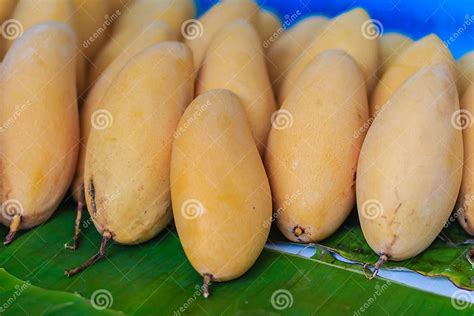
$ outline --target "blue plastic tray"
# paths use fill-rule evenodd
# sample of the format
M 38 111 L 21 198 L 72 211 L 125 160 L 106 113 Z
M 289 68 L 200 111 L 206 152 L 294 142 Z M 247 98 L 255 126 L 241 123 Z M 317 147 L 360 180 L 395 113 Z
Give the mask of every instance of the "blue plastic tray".
M 286 15 L 292 16 L 299 10 L 301 14 L 298 19 L 314 14 L 332 17 L 355 7 L 362 7 L 368 11 L 372 18 L 380 21 L 385 32 L 395 31 L 403 33 L 414 39 L 422 37 L 430 33 L 436 33 L 450 48 L 455 58 L 459 58 L 465 53 L 474 49 L 474 0 L 333 0 L 263 0 L 258 2 L 262 7 L 274 11 L 283 20 Z M 213 0 L 196 0 L 199 15 L 204 12 L 217 1 Z

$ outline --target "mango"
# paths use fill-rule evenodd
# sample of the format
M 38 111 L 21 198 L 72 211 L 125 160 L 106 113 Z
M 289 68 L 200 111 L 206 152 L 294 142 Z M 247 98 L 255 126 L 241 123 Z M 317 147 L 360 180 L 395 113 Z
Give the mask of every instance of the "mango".
M 272 42 L 267 50 L 267 61 L 268 70 L 275 94 L 278 96 L 281 84 L 285 79 L 286 74 L 300 55 L 314 38 L 318 36 L 323 29 L 327 22 L 327 18 L 318 16 L 305 18 L 287 31 L 281 34 L 273 44 Z
M 196 13 L 196 8 L 193 0 L 136 0 L 127 7 L 127 11 L 118 20 L 114 27 L 114 33 L 120 33 L 127 30 L 136 32 L 144 27 L 143 26 L 155 21 L 167 22 L 176 34 L 180 34 L 184 23 L 189 20 L 195 17 Z
M 17 5 L 13 13 L 12 18 L 20 22 L 24 31 L 39 23 L 53 21 L 64 23 L 69 25 L 78 35 L 78 25 L 77 18 L 75 15 L 76 8 L 73 0 L 63 0 L 59 1 L 43 0 L 19 0 Z M 83 44 L 78 39 L 76 58 L 77 66 L 76 72 L 77 80 L 77 90 L 80 94 L 86 88 L 86 65 L 84 56 L 80 52 L 79 46 Z M 8 50 L 14 41 L 12 40 L 6 39 L 4 43 L 7 50 Z
M 228 24 L 218 33 L 210 44 L 197 81 L 197 96 L 212 89 L 228 89 L 238 95 L 246 112 L 259 152 L 263 155 L 271 123 L 271 115 L 276 109 L 272 88 L 266 69 L 264 55 L 259 36 L 255 29 L 246 20 L 239 20 Z
M 339 50 L 329 50 L 318 55 L 302 74 L 296 83 L 299 89 L 292 90 L 283 104 L 273 122 L 269 137 L 265 159 L 265 165 L 268 172 L 273 196 L 276 222 L 278 227 L 285 237 L 292 241 L 306 243 L 319 241 L 331 235 L 346 219 L 355 203 L 355 174 L 359 153 L 366 131 L 359 132 L 368 118 L 368 107 L 364 79 L 356 63 L 349 55 Z
M 454 60 L 449 50 L 435 34 L 431 34 L 415 42 L 408 47 L 394 60 L 381 78 L 380 81 L 373 92 L 370 99 L 370 113 L 373 118 L 379 113 L 384 105 L 390 98 L 393 93 L 412 75 L 422 68 L 431 65 L 438 63 L 446 63 L 450 69 L 453 78 L 458 78 L 458 71 Z
M 6 55 L 1 67 L 1 97 L 0 118 L 2 122 L 0 137 L 1 177 L 2 183 L 0 193 L 3 211 L 0 221 L 5 225 L 12 224 L 11 231 L 4 243 L 12 242 L 16 230 L 31 228 L 45 222 L 52 214 L 64 197 L 73 177 L 76 164 L 78 148 L 79 128 L 75 81 L 75 61 L 77 40 L 73 30 L 64 23 L 48 22 L 35 25 L 24 32 L 23 36 L 17 39 Z
M 228 23 L 241 19 L 247 19 L 254 27 L 258 27 L 259 19 L 259 9 L 253 0 L 227 0 L 218 3 L 210 9 L 196 22 L 187 26 L 194 32 L 186 32 L 186 27 L 184 36 L 185 42 L 193 52 L 195 69 L 198 71 L 204 58 L 209 45 L 216 34 Z
M 263 42 L 270 39 L 279 29 L 281 26 L 281 22 L 277 15 L 270 11 L 262 9 L 259 14 L 258 21 L 258 31 Z
M 193 73 L 192 54 L 185 45 L 177 42 L 165 42 L 151 47 L 132 58 L 117 76 L 105 95 L 102 110 L 109 120 L 108 125 L 91 127 L 87 148 L 84 179 L 86 203 L 97 230 L 102 234 L 109 233 L 115 242 L 129 245 L 144 242 L 154 237 L 171 221 L 170 172 L 171 149 L 174 131 L 183 112 L 193 98 Z
M 73 0 L 76 6 L 76 10 L 75 12 L 78 25 L 78 38 L 81 46 L 80 47 L 88 59 L 91 60 L 104 44 L 108 38 L 107 34 L 111 27 L 105 25 L 106 20 L 111 17 L 108 17 L 109 9 L 107 2 L 94 0 Z
M 0 24 L 3 24 L 8 19 L 9 19 L 16 5 L 18 0 L 4 0 L 0 2 Z M 20 35 L 22 30 L 22 26 L 10 21 L 14 23 L 9 23 L 5 25 L 6 29 L 7 36 L 11 36 L 14 38 Z M 5 50 L 3 41 L 0 41 L 0 60 L 2 59 L 5 53 Z M 9 26 L 10 29 L 8 31 L 8 24 Z
M 221 282 L 237 278 L 245 273 L 254 263 L 261 252 L 268 237 L 271 221 L 271 193 L 264 167 L 254 142 L 244 109 L 241 105 L 237 96 L 228 90 L 211 90 L 197 97 L 189 106 L 181 119 L 176 132 L 173 146 L 171 164 L 171 190 L 174 219 L 181 243 L 187 257 L 196 271 L 204 277 L 206 288 L 210 281 Z M 207 287 L 203 296 L 208 297 Z
M 466 91 L 471 84 L 474 83 L 474 51 L 465 54 L 457 63 L 460 75 L 458 82 L 459 94 L 462 96 Z
M 402 51 L 413 43 L 413 40 L 406 36 L 402 34 L 398 33 L 384 33 L 379 39 L 379 64 L 380 62 L 379 71 L 379 76 L 383 75 L 393 62 L 401 53 Z
M 464 149 L 464 162 L 462 183 L 460 192 L 456 206 L 454 216 L 457 217 L 460 224 L 469 234 L 474 235 L 474 162 L 474 125 L 473 127 L 474 121 L 474 82 L 467 89 L 461 99 L 460 103 L 461 111 L 455 115 L 453 121 L 457 128 L 462 129 Z
M 100 114 L 103 98 L 105 94 L 118 74 L 131 58 L 143 50 L 160 42 L 172 39 L 168 25 L 162 22 L 154 22 L 150 25 L 145 27 L 144 30 L 137 39 L 129 43 L 122 53 L 107 68 L 92 86 L 84 102 L 80 108 L 80 124 L 81 136 L 80 141 L 82 146 L 79 152 L 79 156 L 75 175 L 72 186 L 72 193 L 74 198 L 77 202 L 77 213 L 73 243 L 65 247 L 73 250 L 77 248 L 79 240 L 80 228 L 80 222 L 84 202 L 84 169 L 87 145 L 90 131 L 93 123 L 100 126 L 108 124 L 108 117 Z
M 128 29 L 115 34 L 111 40 L 106 43 L 103 49 L 99 52 L 94 61 L 89 73 L 89 77 L 88 81 L 90 85 L 93 85 L 99 77 L 118 56 L 126 56 L 125 58 L 130 58 L 137 53 L 145 48 L 144 44 L 151 46 L 155 42 L 167 40 L 178 40 L 179 37 L 167 23 L 158 21 L 143 25 L 138 31 L 134 29 Z M 134 46 L 136 48 L 131 50 Z
M 344 51 L 352 57 L 358 64 L 365 78 L 367 92 L 371 92 L 376 82 L 376 73 L 378 65 L 378 35 L 374 33 L 376 26 L 372 21 L 366 11 L 360 8 L 357 8 L 340 15 L 329 22 L 324 29 L 307 47 L 295 62 L 294 66 L 289 70 L 285 79 L 281 87 L 278 99 L 280 104 L 283 103 L 286 97 L 293 88 L 298 88 L 295 84 L 298 78 L 313 59 L 321 52 L 332 49 L 339 49 Z
M 446 64 L 435 64 L 421 69 L 405 81 L 389 100 L 390 106 L 385 107 L 369 129 L 361 151 L 357 172 L 356 190 L 358 213 L 364 236 L 370 246 L 382 258 L 377 265 L 386 260 L 398 261 L 414 257 L 428 247 L 440 233 L 454 207 L 461 183 L 463 160 L 463 143 L 461 130 L 454 127 L 452 117 L 459 108 L 458 95 L 450 66 Z

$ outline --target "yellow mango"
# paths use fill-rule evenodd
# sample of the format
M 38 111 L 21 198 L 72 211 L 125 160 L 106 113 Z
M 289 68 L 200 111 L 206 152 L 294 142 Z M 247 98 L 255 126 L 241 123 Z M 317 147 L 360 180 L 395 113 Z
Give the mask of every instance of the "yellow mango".
M 456 207 L 455 217 L 457 217 L 460 224 L 469 234 L 474 235 L 474 154 L 473 156 L 474 150 L 474 120 L 474 83 L 472 83 L 466 90 L 460 101 L 461 110 L 454 121 L 457 127 L 462 129 L 464 149 L 464 159 L 463 176 L 461 188 Z
M 179 120 L 187 105 L 191 102 L 193 95 L 193 68 L 191 52 L 185 45 L 177 42 L 166 42 L 151 47 L 131 59 L 117 76 L 105 95 L 102 109 L 108 120 L 108 124 L 104 126 L 92 126 L 87 146 L 84 180 L 86 202 L 93 221 L 98 231 L 103 234 L 108 231 L 114 241 L 123 244 L 137 244 L 153 238 L 169 223 L 172 217 L 170 206 L 170 164 L 173 135 Z
M 268 237 L 271 221 L 271 193 L 264 167 L 253 139 L 244 108 L 240 104 L 238 97 L 228 90 L 212 90 L 197 97 L 189 106 L 180 121 L 173 146 L 171 168 L 171 190 L 174 219 L 180 240 L 187 257 L 196 271 L 204 277 L 206 288 L 210 281 L 222 282 L 237 278 L 245 273 L 254 263 L 261 252 Z M 203 297 L 208 297 L 207 288 Z
M 215 35 L 227 24 L 236 20 L 245 19 L 249 21 L 254 27 L 258 27 L 259 15 L 259 7 L 251 0 L 226 0 L 228 1 L 219 2 L 207 11 L 199 20 L 192 25 L 190 23 L 189 28 L 194 31 L 184 32 L 185 43 L 189 46 L 193 53 L 195 69 L 198 71 L 204 58 L 209 45 Z M 194 25 L 194 29 L 190 27 Z
M 402 51 L 413 43 L 413 40 L 406 36 L 402 34 L 398 33 L 387 33 L 379 38 L 379 64 L 380 62 L 379 71 L 379 75 L 383 75 L 390 66 L 393 61 L 402 53 Z
M 75 175 L 72 186 L 72 193 L 74 198 L 77 202 L 77 214 L 74 238 L 72 244 L 66 247 L 70 249 L 76 249 L 78 245 L 80 229 L 80 220 L 82 216 L 82 210 L 84 202 L 84 171 L 86 152 L 89 135 L 93 122 L 98 125 L 107 124 L 107 116 L 99 115 L 103 100 L 105 94 L 118 74 L 131 58 L 143 50 L 158 43 L 171 39 L 169 26 L 162 22 L 154 22 L 150 25 L 145 27 L 146 28 L 135 41 L 130 42 L 128 46 L 107 68 L 93 85 L 89 92 L 85 101 L 80 108 L 80 117 L 81 137 L 80 139 L 82 146 L 79 152 L 79 156 Z
M 379 113 L 383 105 L 389 100 L 391 96 L 407 79 L 421 68 L 438 63 L 447 63 L 454 79 L 458 78 L 458 71 L 454 60 L 449 50 L 435 34 L 431 34 L 415 42 L 405 49 L 397 58 L 393 60 L 390 66 L 381 78 L 370 99 L 370 115 L 374 117 Z
M 196 13 L 195 5 L 193 0 L 136 0 L 127 7 L 127 11 L 123 14 L 114 26 L 114 33 L 120 33 L 127 30 L 136 32 L 141 29 L 145 25 L 149 24 L 154 21 L 161 21 L 169 24 L 176 34 L 180 34 L 184 22 L 195 17 Z
M 121 11 L 128 6 L 132 4 L 134 0 L 105 0 L 109 8 L 109 15 L 112 14 L 118 10 Z
M 381 257 L 377 266 L 385 260 L 399 261 L 414 257 L 428 247 L 441 231 L 454 207 L 461 183 L 463 160 L 463 144 L 461 130 L 453 127 L 452 117 L 459 108 L 457 91 L 450 67 L 446 64 L 436 64 L 421 69 L 405 81 L 389 100 L 390 105 L 384 109 L 370 127 L 361 150 L 357 173 L 356 189 L 358 213 L 364 236 L 371 248 Z
M 265 10 L 261 10 L 259 14 L 258 21 L 258 31 L 263 42 L 269 39 L 278 31 L 281 26 L 281 22 L 277 15 L 270 11 Z
M 0 1 L 0 23 L 2 23 L 9 18 L 15 7 L 18 1 L 19 0 L 4 0 Z
M 290 29 L 279 36 L 277 40 L 267 48 L 268 70 L 273 87 L 276 95 L 278 96 L 281 84 L 285 79 L 287 71 L 291 68 L 295 61 L 306 48 L 309 43 L 322 31 L 328 20 L 324 17 L 315 16 L 307 18 L 298 23 Z
M 467 89 L 474 81 L 474 51 L 465 54 L 457 63 L 460 75 L 458 82 L 459 94 L 462 96 Z
M 13 13 L 12 18 L 20 22 L 24 31 L 39 23 L 50 21 L 54 21 L 68 24 L 78 34 L 78 25 L 75 13 L 76 8 L 73 0 L 63 0 L 59 1 L 45 0 L 19 0 L 17 5 Z M 77 67 L 76 71 L 77 81 L 77 89 L 80 94 L 85 89 L 86 69 L 85 58 L 80 53 L 79 45 L 83 45 L 81 44 L 78 37 L 77 53 L 76 56 Z M 7 51 L 14 41 L 6 39 L 5 43 Z
M 107 39 L 107 34 L 111 26 L 106 26 L 106 20 L 110 18 L 108 15 L 109 9 L 107 2 L 94 0 L 73 0 L 76 6 L 76 10 L 75 12 L 78 25 L 78 38 L 80 42 L 80 47 L 88 59 L 92 59 L 105 43 Z
M 276 109 L 273 93 L 266 68 L 265 59 L 259 36 L 255 29 L 246 20 L 239 20 L 228 24 L 217 34 L 209 46 L 197 82 L 197 95 L 213 89 L 228 89 L 238 95 L 247 114 L 250 124 L 259 152 L 263 154 L 271 122 L 271 115 Z
M 17 229 L 27 229 L 45 222 L 52 214 L 62 200 L 71 182 L 76 164 L 78 148 L 79 128 L 76 97 L 75 76 L 76 37 L 73 30 L 64 23 L 48 22 L 33 26 L 24 32 L 23 36 L 17 39 L 6 55 L 1 67 L 1 97 L 0 118 L 2 122 L 2 131 L 0 135 L 1 179 L 2 183 L 0 193 L 4 209 L 0 221 L 6 225 L 12 224 L 11 232 L 4 243 L 11 242 Z
M 339 49 L 344 51 L 352 57 L 353 57 L 360 67 L 365 79 L 367 91 L 371 91 L 375 85 L 376 81 L 376 73 L 378 65 L 378 43 L 377 34 L 372 33 L 376 28 L 366 11 L 360 8 L 356 8 L 337 17 L 330 21 L 320 33 L 307 47 L 295 62 L 294 66 L 289 70 L 285 79 L 281 87 L 278 99 L 280 104 L 284 101 L 286 97 L 293 88 L 298 89 L 295 83 L 300 75 L 314 58 L 321 52 L 332 49 Z
M 316 242 L 329 236 L 343 223 L 355 204 L 355 174 L 359 153 L 365 134 L 363 126 L 368 119 L 368 107 L 364 79 L 356 63 L 349 55 L 339 50 L 330 50 L 318 55 L 302 74 L 296 83 L 299 89 L 292 90 L 273 121 L 272 128 L 270 132 L 265 160 L 273 196 L 275 213 L 278 228 L 290 241 L 303 242 Z
M 95 59 L 89 73 L 89 84 L 92 86 L 99 77 L 116 58 L 121 55 L 130 58 L 141 50 L 145 48 L 144 44 L 151 46 L 155 42 L 167 40 L 178 40 L 178 36 L 176 34 L 166 22 L 156 21 L 149 24 L 143 25 L 141 29 L 137 30 L 131 29 L 118 33 L 110 40 L 98 54 Z

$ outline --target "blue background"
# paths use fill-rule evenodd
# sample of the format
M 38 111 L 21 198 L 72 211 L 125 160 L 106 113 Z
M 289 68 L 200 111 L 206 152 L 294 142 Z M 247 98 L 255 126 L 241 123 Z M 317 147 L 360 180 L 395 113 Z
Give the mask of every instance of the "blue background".
M 379 20 L 382 24 L 384 32 L 396 31 L 407 35 L 414 39 L 418 39 L 430 33 L 435 33 L 445 42 L 459 30 L 464 24 L 465 30 L 461 32 L 456 40 L 449 42 L 449 46 L 455 58 L 459 58 L 465 53 L 474 49 L 474 19 L 470 25 L 466 25 L 467 16 L 474 16 L 474 0 L 332 0 L 262 0 L 257 2 L 263 7 L 272 10 L 282 19 L 287 15 L 295 14 L 298 9 L 301 13 L 300 19 L 312 14 L 323 15 L 329 17 L 333 17 L 354 7 L 362 7 L 369 12 L 371 18 Z M 198 7 L 198 14 L 202 14 L 212 5 L 218 1 L 215 0 L 196 0 Z

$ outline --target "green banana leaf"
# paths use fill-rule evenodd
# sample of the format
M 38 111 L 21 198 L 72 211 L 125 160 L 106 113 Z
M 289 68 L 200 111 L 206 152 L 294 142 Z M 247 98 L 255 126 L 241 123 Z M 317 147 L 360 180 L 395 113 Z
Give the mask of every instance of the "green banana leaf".
M 14 314 L 18 315 L 29 314 L 34 311 L 34 315 L 64 315 L 65 312 L 68 315 L 83 315 L 97 312 L 101 306 L 95 307 L 88 300 L 77 295 L 65 292 L 46 290 L 35 286 L 28 282 L 23 281 L 7 273 L 4 269 L 0 269 L 0 278 L 1 282 L 0 289 L 0 314 Z M 117 312 L 110 309 L 104 309 L 101 315 L 123 315 L 123 313 Z M 30 308 L 34 306 L 33 310 Z
M 384 268 L 396 270 L 411 270 L 426 276 L 438 276 L 447 277 L 457 287 L 469 290 L 474 290 L 474 267 L 466 260 L 466 255 L 474 241 L 461 227 L 454 219 L 442 232 L 429 248 L 417 256 L 411 259 L 399 262 L 388 262 L 383 265 Z M 341 228 L 334 234 L 327 239 L 316 245 L 335 253 L 359 264 L 358 265 L 348 264 L 337 260 L 331 255 L 326 255 L 320 258 L 318 252 L 315 256 L 320 260 L 329 263 L 343 266 L 347 268 L 360 271 L 364 263 L 372 265 L 378 260 L 378 257 L 369 246 L 365 240 L 357 217 L 357 213 L 355 210 Z M 287 241 L 280 233 L 272 230 L 271 240 L 276 241 Z
M 364 312 L 371 314 L 402 313 L 417 314 L 422 312 L 437 315 L 472 315 L 473 310 L 448 298 L 424 292 L 382 279 L 367 280 L 363 273 L 315 259 L 308 259 L 265 249 L 254 266 L 242 277 L 231 282 L 211 284 L 211 297 L 206 299 L 202 297 L 201 277 L 195 272 L 185 256 L 174 228 L 169 227 L 152 241 L 133 247 L 112 244 L 107 250 L 107 257 L 77 276 L 68 278 L 63 274 L 64 269 L 77 266 L 96 252 L 100 241 L 100 236 L 87 218 L 83 222 L 82 244 L 76 252 L 64 249 L 64 244 L 71 240 L 72 228 L 75 216 L 73 204 L 67 203 L 45 224 L 32 230 L 20 233 L 14 243 L 6 247 L 0 245 L 0 266 L 13 276 L 32 284 L 18 300 L 22 307 L 9 307 L 4 314 L 18 315 L 23 307 L 31 315 L 42 314 L 49 305 L 49 313 L 74 310 L 78 314 L 101 315 L 109 307 L 111 312 L 122 312 L 128 315 L 160 314 L 165 315 L 195 314 L 200 315 L 227 314 L 276 314 L 286 314 L 290 315 L 313 314 L 331 315 L 340 313 L 358 315 Z M 12 296 L 19 281 L 3 271 L 0 275 L 0 283 L 3 289 L 0 303 Z M 8 231 L 1 227 L 0 234 L 5 235 Z M 84 302 L 83 298 L 90 299 L 90 305 Z

